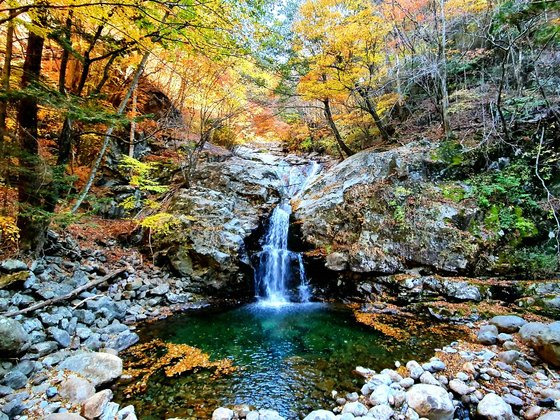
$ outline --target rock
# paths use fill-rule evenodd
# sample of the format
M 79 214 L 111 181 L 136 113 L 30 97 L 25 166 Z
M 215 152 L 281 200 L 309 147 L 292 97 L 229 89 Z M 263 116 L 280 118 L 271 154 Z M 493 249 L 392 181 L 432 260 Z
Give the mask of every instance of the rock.
M 451 400 L 446 390 L 439 386 L 423 384 L 416 384 L 407 391 L 406 397 L 408 405 L 420 416 L 433 420 L 449 420 L 453 419 L 455 409 Z
M 406 367 L 408 371 L 411 378 L 415 380 L 419 379 L 420 377 L 424 372 L 423 368 L 415 361 L 409 361 L 406 365 Z
M 521 354 L 521 353 L 515 350 L 510 350 L 499 353 L 498 354 L 498 358 L 503 362 L 511 365 L 512 364 L 520 358 Z
M 212 415 L 212 420 L 230 420 L 233 418 L 234 414 L 233 410 L 224 407 L 220 407 L 216 409 L 215 409 Z
M 560 366 L 560 320 L 547 325 L 538 322 L 525 324 L 519 331 L 520 337 L 525 343 L 532 347 L 541 358 L 555 366 Z
M 2 289 L 12 285 L 16 283 L 24 283 L 30 276 L 30 272 L 26 271 L 23 271 L 10 274 L 0 275 L 0 289 Z
M 99 419 L 100 420 L 115 420 L 116 417 L 119 410 L 119 404 L 112 402 L 108 402 L 105 406 L 105 407 L 102 414 Z
M 169 284 L 165 283 L 164 283 L 157 286 L 149 292 L 151 293 L 151 294 L 159 296 L 167 294 L 169 292 L 170 288 Z
M 274 410 L 263 409 L 259 411 L 259 420 L 285 420 L 285 418 L 281 416 L 280 416 L 278 412 Z
M 342 413 L 349 413 L 357 417 L 364 416 L 368 413 L 368 410 L 366 406 L 359 402 L 350 402 L 352 403 L 347 403 L 343 408 Z
M 55 352 L 58 348 L 58 343 L 57 343 L 53 341 L 43 341 L 45 342 L 40 342 L 31 346 L 30 349 L 29 349 L 31 353 L 36 353 L 38 357 L 42 357 L 48 354 Z
M 477 413 L 480 417 L 491 420 L 509 420 L 514 418 L 511 406 L 505 402 L 502 398 L 497 395 L 493 393 L 490 393 L 485 396 L 479 403 L 477 407 Z
M 12 273 L 21 271 L 28 270 L 28 267 L 26 263 L 20 260 L 10 259 L 0 262 L 0 270 L 1 270 L 8 273 Z
M 497 342 L 498 330 L 495 325 L 486 325 L 481 327 L 478 333 L 477 338 L 478 342 L 488 345 L 494 344 Z
M 50 414 L 46 416 L 44 420 L 86 420 L 81 416 L 77 414 L 69 413 L 53 413 L 55 414 Z
M 538 420 L 560 420 L 560 411 L 553 411 L 546 413 L 546 414 L 539 417 L 538 416 Z
M 502 396 L 502 398 L 505 402 L 511 406 L 520 408 L 524 405 L 524 401 L 520 398 L 511 394 L 506 394 Z
M 499 315 L 501 316 L 496 316 L 490 319 L 489 323 L 496 326 L 501 333 L 511 333 L 518 332 L 521 327 L 527 323 L 524 319 L 518 316 L 514 315 Z
M 99 392 L 90 397 L 84 402 L 82 406 L 81 413 L 86 419 L 91 420 L 97 417 L 101 416 L 107 404 L 112 398 L 113 394 L 111 390 L 107 389 Z
M 414 385 L 414 379 L 410 378 L 403 378 L 399 383 L 399 385 L 405 389 L 407 389 Z
M 370 403 L 374 406 L 384 404 L 388 404 L 391 393 L 391 389 L 388 385 L 382 384 L 374 388 L 369 398 Z
M 0 316 L 0 353 L 5 354 L 16 354 L 20 353 L 28 348 L 30 344 L 30 336 L 24 329 L 21 323 L 13 319 L 2 316 Z
M 106 347 L 114 349 L 118 351 L 122 351 L 122 350 L 126 349 L 135 344 L 139 341 L 139 336 L 135 333 L 128 330 L 122 332 L 116 336 L 111 337 L 105 344 Z
M 308 414 L 304 419 L 305 420 L 335 420 L 336 418 L 335 414 L 330 411 L 326 410 L 317 410 Z
M 95 388 L 93 384 L 88 380 L 83 378 L 76 375 L 70 375 L 69 377 L 63 380 L 60 384 L 58 391 L 59 395 L 63 398 L 67 399 L 73 403 L 80 403 L 88 399 L 95 394 Z
M 532 406 L 525 410 L 524 418 L 527 420 L 534 420 L 539 417 L 542 412 L 542 408 L 538 406 Z
M 57 367 L 58 370 L 69 370 L 78 373 L 83 376 L 88 378 L 95 386 L 97 386 L 111 382 L 119 377 L 122 373 L 122 368 L 123 364 L 121 359 L 117 356 L 106 353 L 92 352 L 83 352 L 70 357 L 62 362 Z
M 460 223 L 461 216 L 471 217 L 477 213 L 476 205 L 472 203 L 452 203 L 445 199 L 440 191 L 428 180 L 430 156 L 434 153 L 431 147 L 411 143 L 385 152 L 367 150 L 357 153 L 321 174 L 303 192 L 293 215 L 301 228 L 304 240 L 316 248 L 324 248 L 333 242 L 335 235 L 342 242 L 336 256 L 327 256 L 330 270 L 341 270 L 359 273 L 381 273 L 392 274 L 400 272 L 407 266 L 430 266 L 437 271 L 458 272 L 466 270 L 480 260 L 481 242 Z M 396 229 L 391 207 L 384 204 L 395 200 L 399 203 L 414 200 L 415 221 L 413 228 L 406 219 L 401 225 L 402 229 L 414 229 L 415 235 L 402 235 L 401 229 Z M 428 192 L 437 198 L 424 201 L 420 195 Z M 411 181 L 421 193 L 407 189 Z M 357 217 L 347 218 L 340 224 L 340 216 L 350 214 Z M 460 286 L 455 289 L 462 298 L 465 288 Z M 474 298 L 480 298 L 480 293 L 473 293 Z
M 68 332 L 59 328 L 55 327 L 51 327 L 47 329 L 49 333 L 52 337 L 61 347 L 65 348 L 70 346 L 71 338 Z
M 427 384 L 439 386 L 440 384 L 438 380 L 429 372 L 425 371 L 420 377 L 419 379 L 422 384 Z
M 475 390 L 473 389 L 472 389 L 466 384 L 463 381 L 456 379 L 449 381 L 449 389 L 450 389 L 455 393 L 461 396 L 465 395 Z
M 9 387 L 13 389 L 18 389 L 22 388 L 26 385 L 27 381 L 27 377 L 21 372 L 16 370 L 12 370 L 2 379 L 2 384 Z
M 370 416 L 378 420 L 390 420 L 394 414 L 393 410 L 390 406 L 385 404 L 375 406 L 368 411 L 368 417 Z
M 117 416 L 119 420 L 137 420 L 137 415 L 136 417 L 135 409 L 133 405 L 129 405 L 118 411 Z

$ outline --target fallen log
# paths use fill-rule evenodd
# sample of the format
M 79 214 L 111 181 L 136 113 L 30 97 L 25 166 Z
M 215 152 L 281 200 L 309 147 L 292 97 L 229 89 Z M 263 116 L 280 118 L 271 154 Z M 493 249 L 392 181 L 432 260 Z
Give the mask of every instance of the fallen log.
M 55 303 L 69 299 L 91 288 L 106 282 L 111 279 L 127 271 L 131 271 L 131 266 L 127 266 L 112 272 L 103 277 L 91 281 L 84 285 L 79 287 L 64 295 L 43 301 L 18 311 L 4 313 L 2 316 L 11 317 L 35 311 L 44 307 L 49 306 Z

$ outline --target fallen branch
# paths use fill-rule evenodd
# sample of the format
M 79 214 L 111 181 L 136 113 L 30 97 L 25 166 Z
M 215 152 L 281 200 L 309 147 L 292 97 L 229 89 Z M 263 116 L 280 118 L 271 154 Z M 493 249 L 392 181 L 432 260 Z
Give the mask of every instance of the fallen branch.
M 5 313 L 2 316 L 11 317 L 35 311 L 44 307 L 49 306 L 55 303 L 69 299 L 91 288 L 106 282 L 111 279 L 131 269 L 130 265 L 112 272 L 103 277 L 91 281 L 84 285 L 79 287 L 64 295 L 43 301 L 18 311 Z

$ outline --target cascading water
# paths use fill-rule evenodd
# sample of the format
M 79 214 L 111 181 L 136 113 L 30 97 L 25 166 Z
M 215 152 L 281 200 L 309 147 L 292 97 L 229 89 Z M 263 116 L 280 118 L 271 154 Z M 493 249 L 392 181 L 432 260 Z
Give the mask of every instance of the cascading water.
M 311 180 L 318 172 L 320 167 L 317 163 L 313 162 L 302 171 L 300 167 L 285 165 L 281 167 L 283 174 L 280 178 L 285 182 L 281 191 L 281 201 L 273 211 L 269 221 L 269 227 L 264 239 L 263 248 L 259 255 L 259 263 L 255 275 L 255 287 L 257 296 L 261 302 L 274 305 L 290 302 L 289 287 L 296 273 L 298 274 L 297 301 L 306 302 L 311 298 L 301 253 L 288 250 L 288 237 L 291 211 L 290 199 L 298 197 Z

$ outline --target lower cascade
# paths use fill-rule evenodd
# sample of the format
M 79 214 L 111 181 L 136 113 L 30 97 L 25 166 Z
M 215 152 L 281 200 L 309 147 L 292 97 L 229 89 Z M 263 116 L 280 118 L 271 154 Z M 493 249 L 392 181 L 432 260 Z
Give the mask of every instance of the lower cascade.
M 269 226 L 263 242 L 263 248 L 259 255 L 259 262 L 255 274 L 255 284 L 256 296 L 263 304 L 280 305 L 291 301 L 308 302 L 310 298 L 310 293 L 305 271 L 302 254 L 288 250 L 288 239 L 291 210 L 290 200 L 297 197 L 319 171 L 320 167 L 317 163 L 313 162 L 302 171 L 296 167 L 291 167 L 280 176 L 284 183 L 281 193 L 281 201 L 273 211 L 269 221 Z M 297 291 L 295 295 L 290 293 L 291 286 L 297 282 Z

